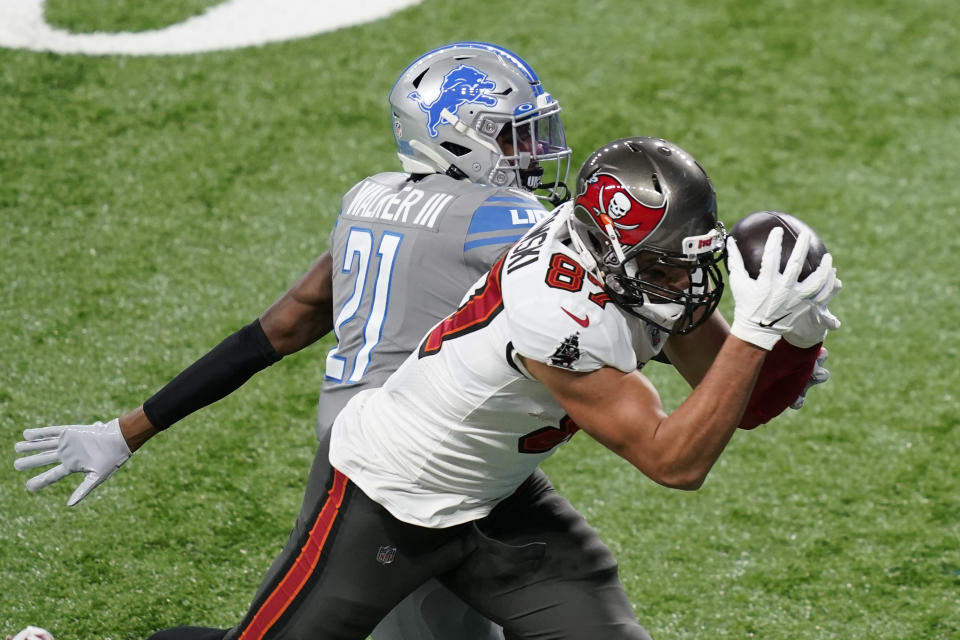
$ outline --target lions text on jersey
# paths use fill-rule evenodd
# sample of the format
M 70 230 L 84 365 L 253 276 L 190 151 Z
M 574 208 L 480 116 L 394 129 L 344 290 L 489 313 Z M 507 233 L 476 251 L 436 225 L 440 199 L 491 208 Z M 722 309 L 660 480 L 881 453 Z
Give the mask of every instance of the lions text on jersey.
M 661 335 L 641 320 L 618 310 L 566 243 L 568 204 L 530 230 L 474 286 L 459 309 L 434 326 L 421 341 L 419 348 L 381 388 L 359 393 L 344 409 L 333 426 L 330 462 L 399 520 L 427 527 L 448 527 L 485 516 L 501 500 L 512 493 L 557 446 L 578 430 L 547 389 L 527 374 L 516 355 L 575 371 L 591 371 L 607 365 L 629 372 L 655 355 L 662 346 Z

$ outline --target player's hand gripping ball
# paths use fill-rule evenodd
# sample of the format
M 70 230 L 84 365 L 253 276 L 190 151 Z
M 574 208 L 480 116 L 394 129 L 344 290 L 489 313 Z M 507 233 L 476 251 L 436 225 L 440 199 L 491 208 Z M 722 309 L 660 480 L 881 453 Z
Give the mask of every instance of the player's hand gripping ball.
M 785 213 L 770 211 L 760 211 L 748 215 L 739 221 L 730 229 L 729 234 L 736 239 L 745 268 L 750 277 L 756 279 L 760 270 L 761 261 L 768 235 L 772 229 L 780 226 L 783 230 L 782 249 L 779 270 L 782 273 L 799 234 L 802 230 L 808 230 L 811 234 L 810 246 L 798 279 L 802 281 L 819 265 L 823 255 L 827 253 L 826 247 L 815 231 L 802 221 L 795 217 Z
M 832 257 L 817 234 L 801 220 L 782 212 L 762 211 L 748 215 L 730 229 L 727 250 L 727 269 L 735 306 L 731 332 L 739 338 L 769 351 L 781 337 L 795 346 L 808 347 L 822 341 L 828 331 L 838 328 L 841 324 L 829 311 L 826 306 L 842 286 L 833 267 Z M 765 258 L 768 264 L 763 272 Z
M 14 636 L 6 636 L 7 640 L 54 640 L 53 634 L 41 628 L 33 626 L 29 626 Z

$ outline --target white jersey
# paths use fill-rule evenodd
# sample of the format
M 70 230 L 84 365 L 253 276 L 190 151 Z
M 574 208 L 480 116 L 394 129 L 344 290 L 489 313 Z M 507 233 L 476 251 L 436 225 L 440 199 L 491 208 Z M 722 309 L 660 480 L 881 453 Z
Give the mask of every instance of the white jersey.
M 459 180 L 440 174 L 431 174 L 415 180 L 407 173 L 389 172 L 367 177 L 346 194 L 329 244 L 334 267 L 332 277 L 337 345 L 328 353 L 318 413 L 318 437 L 326 434 L 341 408 L 360 390 L 381 386 L 415 348 L 426 331 L 455 309 L 464 292 L 516 241 L 535 224 L 549 215 L 531 193 Z
M 459 309 L 435 326 L 395 374 L 381 388 L 361 392 L 350 401 L 334 422 L 330 456 L 331 463 L 400 520 L 426 527 L 448 527 L 485 516 L 500 501 L 511 494 L 554 450 L 578 429 L 546 388 L 527 374 L 516 355 L 575 371 L 592 371 L 607 365 L 629 373 L 659 352 L 663 338 L 658 329 L 619 310 L 580 263 L 576 253 L 567 247 L 566 217 L 571 211 L 567 204 L 532 229 L 470 290 Z

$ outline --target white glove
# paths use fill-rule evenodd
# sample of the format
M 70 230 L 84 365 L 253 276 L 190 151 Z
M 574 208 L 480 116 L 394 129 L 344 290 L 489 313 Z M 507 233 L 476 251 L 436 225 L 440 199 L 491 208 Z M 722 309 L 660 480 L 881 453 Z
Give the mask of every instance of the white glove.
M 25 440 L 15 444 L 15 451 L 19 453 L 30 452 L 42 452 L 14 460 L 14 466 L 18 471 L 58 463 L 58 465 L 27 480 L 26 488 L 31 491 L 37 491 L 74 473 L 84 473 L 85 477 L 67 501 L 67 506 L 74 506 L 91 491 L 111 476 L 132 455 L 120 430 L 118 418 L 106 423 L 98 422 L 88 425 L 67 425 L 28 429 L 22 433 Z
M 828 352 L 826 348 L 821 348 L 817 357 L 814 368 L 808 381 L 804 389 L 798 397 L 790 406 L 790 408 L 798 410 L 804 406 L 805 396 L 810 388 L 815 385 L 823 383 L 829 380 L 830 376 L 829 370 L 825 368 L 825 362 L 828 356 Z
M 783 338 L 792 345 L 801 348 L 808 348 L 824 341 L 828 332 L 840 328 L 841 324 L 838 318 L 831 313 L 825 304 L 812 305 L 805 311 L 797 316 L 792 329 L 784 334 Z M 833 296 L 842 286 L 840 279 L 836 279 Z
M 798 316 L 813 305 L 825 304 L 835 294 L 836 272 L 832 265 L 832 257 L 828 252 L 824 254 L 818 267 L 802 281 L 797 280 L 809 248 L 811 234 L 806 230 L 800 233 L 782 274 L 779 269 L 782 246 L 783 228 L 773 228 L 768 236 L 762 256 L 760 270 L 756 279 L 751 278 L 745 268 L 735 238 L 729 237 L 727 243 L 729 282 L 734 299 L 734 321 L 731 327 L 731 334 L 766 350 L 771 350 L 782 335 L 792 330 Z

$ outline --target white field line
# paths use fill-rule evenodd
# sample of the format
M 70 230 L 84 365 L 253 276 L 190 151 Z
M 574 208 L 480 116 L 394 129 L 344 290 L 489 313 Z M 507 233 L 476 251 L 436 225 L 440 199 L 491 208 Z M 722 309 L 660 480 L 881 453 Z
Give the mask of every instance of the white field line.
M 116 54 L 137 55 L 186 54 L 251 46 L 305 37 L 375 20 L 418 3 L 423 0 L 228 0 L 182 22 L 161 29 L 139 32 L 97 33 L 74 33 L 51 27 L 44 18 L 44 0 L 0 0 L 0 47 L 71 54 L 106 55 Z

